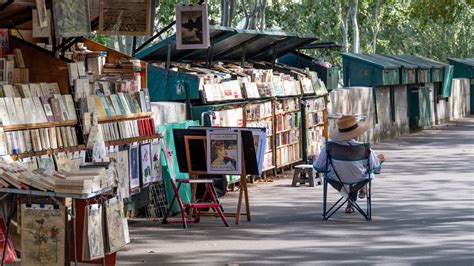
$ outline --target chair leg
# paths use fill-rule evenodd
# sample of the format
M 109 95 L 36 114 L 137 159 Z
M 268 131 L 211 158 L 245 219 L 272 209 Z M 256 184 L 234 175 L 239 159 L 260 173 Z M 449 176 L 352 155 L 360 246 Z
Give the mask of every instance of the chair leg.
M 371 206 L 371 183 L 369 180 L 368 187 L 367 192 L 368 190 L 367 197 L 367 201 L 368 209 L 367 207 L 368 213 L 368 221 L 371 221 L 371 213 L 372 215 Z
M 325 178 L 323 185 L 323 220 L 327 220 L 326 215 L 327 213 L 326 212 L 327 196 L 327 182 Z
M 290 186 L 295 187 L 296 187 L 296 184 L 300 181 L 299 178 L 299 173 L 297 169 L 295 169 L 294 172 L 293 180 L 292 181 L 292 185 Z
M 220 208 L 216 208 L 216 210 L 226 227 L 229 227 L 229 224 L 224 214 Z M 211 185 L 207 187 L 211 189 L 210 195 L 213 203 L 218 203 L 217 200 L 216 194 L 214 188 L 211 183 Z
M 312 169 L 307 169 L 306 172 L 307 170 L 306 174 L 308 175 L 309 181 L 309 185 L 310 187 L 314 187 L 315 186 L 314 183 L 314 170 Z

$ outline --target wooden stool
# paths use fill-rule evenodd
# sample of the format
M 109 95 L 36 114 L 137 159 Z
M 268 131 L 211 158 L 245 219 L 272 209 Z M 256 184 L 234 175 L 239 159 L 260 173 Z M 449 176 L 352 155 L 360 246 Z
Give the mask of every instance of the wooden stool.
M 303 165 L 298 165 L 294 167 L 294 174 L 293 178 L 292 185 L 294 188 L 298 182 L 302 185 L 308 182 L 310 187 L 314 187 L 314 178 L 315 172 L 313 166 L 309 164 L 301 164 Z M 318 180 L 318 185 L 320 185 L 322 180 Z

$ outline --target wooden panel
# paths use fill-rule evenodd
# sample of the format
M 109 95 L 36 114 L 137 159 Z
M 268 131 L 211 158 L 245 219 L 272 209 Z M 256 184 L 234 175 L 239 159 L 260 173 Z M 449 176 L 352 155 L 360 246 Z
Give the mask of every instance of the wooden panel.
M 48 51 L 39 47 L 37 47 L 33 44 L 28 44 L 25 42 L 12 37 L 10 40 L 10 49 L 20 48 L 22 52 L 26 67 L 30 69 L 29 74 L 30 82 L 58 82 L 61 94 L 66 94 L 70 93 L 69 90 L 68 70 L 66 62 L 56 58 Z
M 144 118 L 150 118 L 153 114 L 153 112 L 143 112 L 141 113 L 137 113 L 125 115 L 118 115 L 101 118 L 98 119 L 98 122 L 101 123 L 105 123 L 119 121 L 132 120 Z
M 120 52 L 110 48 L 106 46 L 89 39 L 85 38 L 81 41 L 90 49 L 88 50 L 97 51 L 108 51 L 108 53 L 107 57 L 108 62 L 114 62 L 118 59 L 123 58 L 135 60 L 139 60 L 138 59 L 126 54 Z M 142 88 L 147 88 L 147 63 L 143 61 L 140 61 L 141 65 L 141 84 Z

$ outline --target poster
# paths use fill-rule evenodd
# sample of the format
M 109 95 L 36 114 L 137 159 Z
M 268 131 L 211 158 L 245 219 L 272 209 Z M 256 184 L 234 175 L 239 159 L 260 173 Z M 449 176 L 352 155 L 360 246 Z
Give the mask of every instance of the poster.
M 140 166 L 142 182 L 142 186 L 145 187 L 149 185 L 151 181 L 151 162 L 150 147 L 150 143 L 146 143 L 141 145 L 140 146 Z
M 241 139 L 239 131 L 225 132 L 221 130 L 213 131 L 215 130 L 207 130 L 207 169 L 209 174 L 241 174 L 242 153 L 241 148 Z
M 139 174 L 139 160 L 138 162 L 139 157 L 138 150 L 138 146 L 131 146 L 129 150 L 129 159 L 130 167 L 129 165 L 130 177 L 130 190 L 132 191 L 138 189 L 140 185 Z
M 150 0 L 101 0 L 99 8 L 100 15 L 99 16 L 99 33 L 103 34 L 116 35 L 150 36 L 152 32 L 153 18 L 152 5 L 156 1 Z
M 21 261 L 21 265 L 64 265 L 65 263 L 65 206 L 42 205 L 36 204 L 23 204 L 21 207 L 21 248 L 22 252 Z
M 100 204 L 93 204 L 85 207 L 86 209 L 84 219 L 83 252 L 83 260 L 92 260 L 104 257 L 104 243 L 103 239 L 102 216 L 102 208 Z
M 161 155 L 161 142 L 160 140 L 151 143 L 150 151 L 151 157 L 151 181 L 152 183 L 157 182 L 161 182 L 162 180 L 162 176 Z
M 191 49 L 207 49 L 210 43 L 209 26 L 208 7 L 206 3 L 201 5 L 176 5 L 176 47 L 178 50 Z
M 9 237 L 8 244 L 6 250 L 5 257 L 5 261 L 3 262 L 8 263 L 13 262 L 16 258 L 16 254 L 12 243 L 10 238 Z M 0 254 L 3 254 L 4 246 L 5 248 L 6 233 L 6 229 L 5 222 L 3 218 L 0 218 Z
M 117 198 L 111 198 L 105 203 L 106 221 L 107 243 L 108 250 L 107 251 L 108 254 L 116 252 L 126 245 L 124 227 L 122 214 L 120 208 L 120 200 Z
M 90 24 L 89 9 L 89 0 L 53 0 L 53 9 L 54 25 L 56 38 L 62 38 L 75 37 L 86 36 L 90 34 L 91 30 Z
M 129 162 L 129 151 L 127 150 L 122 150 L 117 153 L 117 159 L 116 157 L 117 164 L 118 184 L 119 188 L 119 192 L 122 199 L 127 198 L 130 196 L 130 183 Z

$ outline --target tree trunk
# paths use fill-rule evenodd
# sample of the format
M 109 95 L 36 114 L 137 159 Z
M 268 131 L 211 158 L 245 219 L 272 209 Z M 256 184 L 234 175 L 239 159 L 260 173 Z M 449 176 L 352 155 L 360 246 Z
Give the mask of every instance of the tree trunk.
M 372 53 L 376 54 L 377 43 L 377 39 L 378 33 L 380 29 L 379 20 L 378 21 L 380 7 L 381 1 L 379 0 L 377 0 L 374 12 L 374 25 L 372 30 L 373 34 L 372 39 Z
M 241 1 L 242 8 L 244 12 L 246 18 L 245 22 L 244 29 L 255 29 L 256 27 L 256 20 L 257 6 L 258 0 L 253 0 L 253 6 L 251 11 L 247 10 L 245 2 L 245 0 L 241 0 L 240 3 Z
M 342 38 L 342 41 L 343 51 L 347 53 L 349 51 L 348 34 L 348 24 L 350 12 L 350 6 L 344 6 L 344 8 L 341 7 L 342 3 L 338 2 L 337 4 L 336 2 L 336 12 L 338 15 L 338 19 L 339 19 Z
M 260 0 L 260 9 L 259 7 L 260 19 L 259 28 L 260 30 L 264 30 L 265 28 L 265 13 L 267 2 L 267 0 Z
M 353 52 L 355 53 L 359 53 L 359 47 L 360 43 L 359 38 L 359 31 L 357 19 L 358 7 L 358 0 L 352 0 L 350 1 L 351 5 L 352 16 L 353 36 Z
M 229 0 L 230 4 L 229 2 L 229 8 L 228 8 L 229 10 L 228 15 L 227 26 L 230 27 L 232 26 L 232 22 L 234 17 L 235 9 L 235 0 Z

